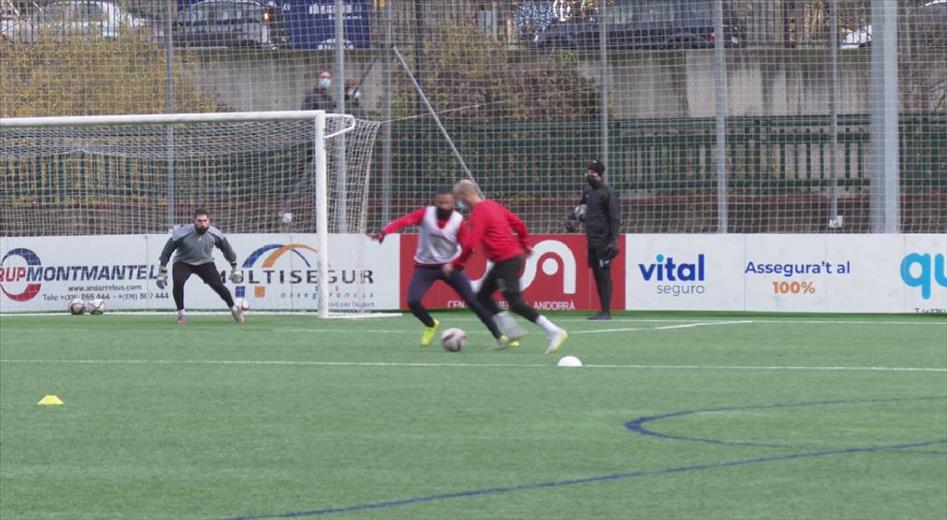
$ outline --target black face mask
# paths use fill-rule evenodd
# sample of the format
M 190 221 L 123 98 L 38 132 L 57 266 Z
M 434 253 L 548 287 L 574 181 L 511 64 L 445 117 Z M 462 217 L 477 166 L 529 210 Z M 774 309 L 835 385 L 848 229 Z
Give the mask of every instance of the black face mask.
M 436 215 L 438 220 L 447 220 L 452 214 L 454 210 L 448 210 L 437 207 L 436 210 Z

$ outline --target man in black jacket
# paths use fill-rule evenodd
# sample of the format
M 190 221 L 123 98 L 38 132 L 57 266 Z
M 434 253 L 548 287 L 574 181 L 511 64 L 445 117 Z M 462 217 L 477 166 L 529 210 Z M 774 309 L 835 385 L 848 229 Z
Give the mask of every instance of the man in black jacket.
M 332 73 L 326 70 L 322 70 L 319 74 L 317 82 L 306 95 L 300 110 L 323 110 L 327 112 L 334 112 L 336 108 L 336 103 L 330 93 L 330 89 L 332 82 Z
M 618 237 L 620 225 L 620 208 L 617 196 L 612 188 L 606 184 L 604 178 L 605 167 L 599 160 L 592 160 L 587 167 L 586 178 L 588 185 L 583 191 L 582 199 L 565 223 L 568 231 L 577 230 L 576 220 L 584 220 L 587 239 L 588 264 L 592 270 L 601 304 L 600 312 L 588 318 L 594 320 L 611 320 L 610 307 L 612 293 L 611 262 L 619 253 Z

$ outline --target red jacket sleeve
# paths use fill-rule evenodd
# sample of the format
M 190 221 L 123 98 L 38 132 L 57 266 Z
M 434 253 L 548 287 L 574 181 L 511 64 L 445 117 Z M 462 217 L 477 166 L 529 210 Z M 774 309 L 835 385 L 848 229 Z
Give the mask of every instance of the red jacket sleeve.
M 426 208 L 422 208 L 407 214 L 387 224 L 382 230 L 383 233 L 387 235 L 398 231 L 403 228 L 411 226 L 419 225 L 423 220 Z
M 507 220 L 511 228 L 516 234 L 521 247 L 527 251 L 530 249 L 528 243 L 528 231 L 524 222 L 515 214 L 509 210 L 505 210 Z
M 462 268 L 465 263 L 473 253 L 473 244 L 469 241 L 471 233 L 467 225 L 467 221 L 463 221 L 459 227 L 457 236 L 458 242 L 461 247 L 461 253 L 459 257 L 452 262 L 455 268 Z
M 484 221 L 482 216 L 479 212 L 472 210 L 469 217 L 470 223 L 470 227 L 469 231 L 463 230 L 457 235 L 462 248 L 462 253 L 454 262 L 454 266 L 463 266 L 473 253 L 476 246 L 479 244 L 484 232 Z

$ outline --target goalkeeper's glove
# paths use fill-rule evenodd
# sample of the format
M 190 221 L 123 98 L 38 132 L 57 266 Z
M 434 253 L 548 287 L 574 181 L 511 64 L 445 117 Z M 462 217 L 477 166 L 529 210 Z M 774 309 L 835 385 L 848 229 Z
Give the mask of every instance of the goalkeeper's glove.
M 576 206 L 573 210 L 572 214 L 574 219 L 580 222 L 585 222 L 586 213 L 587 205 L 583 203 Z
M 574 233 L 578 231 L 578 226 L 575 218 L 570 215 L 564 221 L 564 226 L 567 232 Z
M 244 282 L 244 275 L 243 271 L 237 268 L 233 264 L 231 273 L 229 278 L 232 283 L 237 284 Z
M 619 252 L 619 247 L 617 241 L 613 241 L 606 246 L 605 253 L 606 259 L 610 260 L 618 256 Z
M 159 266 L 157 279 L 156 280 L 156 284 L 159 289 L 165 289 L 167 285 L 167 268 L 164 266 Z
M 378 231 L 378 232 L 370 234 L 369 235 L 370 238 L 379 242 L 379 243 L 383 243 L 384 237 L 385 239 L 386 233 L 383 231 Z

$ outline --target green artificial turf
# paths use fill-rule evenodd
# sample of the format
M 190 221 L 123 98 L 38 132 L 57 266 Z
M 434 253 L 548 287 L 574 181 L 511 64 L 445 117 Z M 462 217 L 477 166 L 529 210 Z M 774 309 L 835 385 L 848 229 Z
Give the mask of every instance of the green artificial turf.
M 543 332 L 531 325 L 520 349 L 492 352 L 492 338 L 469 312 L 435 314 L 449 327 L 462 327 L 471 338 L 460 354 L 416 346 L 422 328 L 413 317 L 321 321 L 313 317 L 252 315 L 240 326 L 225 316 L 191 316 L 187 326 L 175 327 L 173 316 L 140 315 L 0 317 L 0 519 L 199 519 L 245 517 L 468 519 L 480 518 L 939 519 L 947 518 L 947 321 L 943 317 L 629 313 L 609 322 L 586 321 L 574 313 L 550 316 L 571 333 L 561 353 L 545 357 Z M 556 368 L 559 355 L 578 355 L 585 368 Z M 47 393 L 62 398 L 63 406 L 37 406 Z M 626 426 L 637 418 L 643 432 Z

